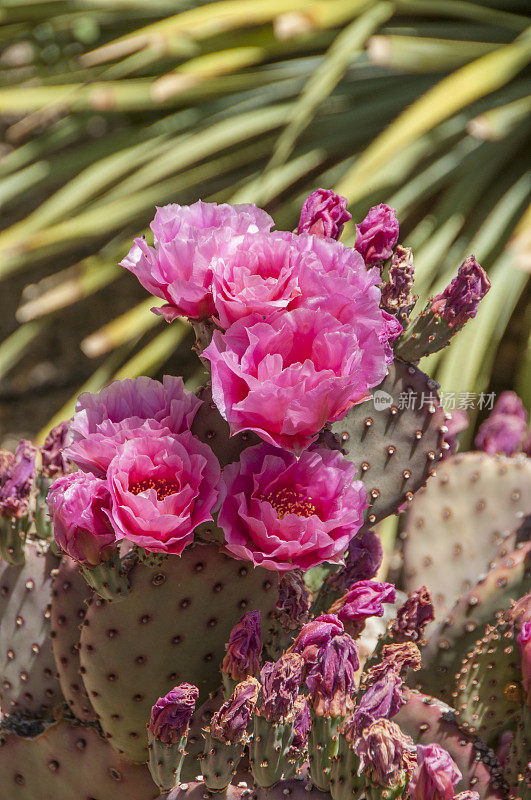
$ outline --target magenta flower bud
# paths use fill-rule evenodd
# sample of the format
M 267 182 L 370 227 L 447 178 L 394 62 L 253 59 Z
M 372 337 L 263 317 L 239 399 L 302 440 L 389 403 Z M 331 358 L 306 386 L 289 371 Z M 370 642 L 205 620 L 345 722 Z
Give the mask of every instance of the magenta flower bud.
M 345 222 L 351 219 L 351 214 L 346 210 L 348 200 L 330 190 L 317 189 L 306 198 L 303 205 L 296 234 L 307 233 L 322 237 L 331 238 L 336 240 L 340 238 Z
M 69 423 L 65 421 L 55 426 L 46 437 L 44 444 L 41 449 L 43 470 L 44 474 L 48 477 L 53 478 L 58 477 L 67 473 L 71 470 L 69 463 L 63 452 L 67 444 Z
M 380 539 L 373 531 L 363 529 L 351 540 L 345 562 L 345 566 L 332 576 L 329 582 L 337 591 L 345 592 L 354 582 L 371 579 L 377 574 L 383 559 L 383 551 Z
M 524 622 L 517 638 L 517 642 L 519 646 L 521 655 L 522 684 L 527 697 L 527 704 L 531 709 L 531 621 L 529 622 Z
M 476 316 L 479 303 L 489 290 L 491 285 L 490 281 L 485 271 L 478 263 L 473 256 L 469 256 L 459 268 L 457 275 L 446 288 L 443 292 L 433 298 L 431 302 L 431 311 L 444 320 L 450 328 L 461 328 L 470 319 Z
M 154 738 L 162 742 L 170 744 L 178 744 L 183 737 L 187 735 L 191 718 L 194 711 L 199 692 L 196 686 L 186 683 L 182 683 L 160 698 L 152 708 L 148 729 Z
M 346 630 L 353 636 L 359 635 L 363 629 L 366 619 L 372 616 L 382 617 L 384 613 L 383 603 L 394 603 L 396 593 L 394 585 L 388 583 L 369 580 L 361 580 L 352 585 L 345 595 L 335 602 L 330 609 L 330 613 L 335 613 L 344 625 Z
M 526 423 L 516 415 L 498 414 L 492 413 L 480 426 L 475 439 L 475 444 L 478 449 L 492 455 L 499 454 L 512 455 L 520 450 L 526 431 Z
M 422 586 L 410 594 L 405 602 L 397 611 L 396 618 L 391 625 L 391 634 L 394 641 L 399 643 L 409 641 L 416 642 L 422 639 L 423 632 L 428 623 L 434 620 L 434 610 L 430 594 L 426 586 Z
M 468 416 L 464 410 L 457 409 L 452 412 L 451 417 L 446 422 L 447 431 L 444 435 L 444 443 L 447 449 L 443 449 L 442 458 L 447 458 L 452 455 L 457 450 L 458 442 L 458 434 L 467 428 L 469 424 Z
M 501 393 L 496 402 L 492 411 L 492 414 L 506 414 L 519 417 L 521 419 L 525 422 L 527 422 L 527 411 L 520 397 L 515 392 L 507 390 Z
M 269 722 L 277 723 L 285 720 L 292 712 L 300 687 L 304 662 L 303 658 L 296 653 L 286 653 L 276 662 L 266 662 L 261 671 L 260 678 L 262 685 L 262 701 L 258 711 Z
M 527 412 L 520 398 L 514 392 L 509 391 L 501 393 L 490 415 L 480 426 L 475 441 L 476 447 L 490 454 L 502 453 L 510 456 L 521 449 L 526 434 Z
M 222 671 L 236 681 L 241 681 L 250 675 L 257 675 L 260 668 L 260 660 L 262 651 L 261 630 L 261 613 L 259 609 L 245 614 L 233 628 L 229 637 L 229 642 L 225 645 L 226 654 L 222 663 Z
M 398 245 L 392 257 L 387 282 L 382 286 L 381 307 L 391 314 L 395 314 L 402 309 L 411 309 L 417 299 L 411 292 L 414 281 L 414 268 L 412 252 L 410 248 Z
M 0 515 L 20 519 L 28 512 L 29 498 L 35 479 L 35 460 L 38 449 L 28 440 L 21 439 L 13 455 L 4 456 L 3 472 L 0 478 Z
M 285 630 L 295 630 L 300 628 L 307 620 L 311 603 L 309 590 L 305 586 L 302 573 L 299 569 L 282 574 L 279 587 L 279 595 L 275 611 L 275 615 Z
M 415 749 L 413 742 L 408 736 L 404 735 L 398 725 L 384 718 L 375 721 L 364 729 L 354 745 L 354 750 L 360 760 L 358 772 L 368 774 L 375 783 L 382 787 L 395 787 L 401 781 L 407 762 L 407 756 L 408 752 Z
M 320 716 L 334 717 L 345 716 L 352 708 L 353 703 L 351 697 L 356 685 L 356 673 L 359 668 L 358 646 L 347 632 L 334 637 L 325 645 L 320 654 L 319 659 L 309 672 L 306 679 L 314 711 Z
M 364 258 L 366 265 L 372 265 L 391 256 L 399 235 L 399 225 L 395 210 L 383 203 L 370 209 L 363 221 L 356 226 L 357 234 L 355 244 L 355 248 Z
M 311 727 L 311 720 L 309 707 L 306 698 L 302 695 L 298 695 L 295 701 L 293 709 L 293 726 L 294 734 L 291 746 L 291 751 L 298 753 L 305 750 L 307 746 L 309 734 Z
M 382 718 L 390 719 L 398 712 L 404 701 L 401 691 L 403 680 L 393 669 L 389 669 L 385 674 L 364 692 L 351 718 L 353 729 L 358 736 L 374 720 Z
M 253 677 L 248 677 L 236 686 L 232 695 L 213 716 L 210 725 L 210 732 L 213 738 L 229 744 L 238 744 L 243 742 L 256 704 L 260 687 L 259 681 Z
M 93 567 L 107 560 L 115 549 L 116 538 L 110 523 L 107 512 L 110 505 L 110 497 L 105 481 L 94 476 L 79 471 L 59 478 L 53 484 L 47 497 L 50 514 L 54 527 L 55 541 L 64 552 L 84 566 Z
M 410 780 L 409 789 L 412 800 L 454 800 L 454 789 L 458 782 L 462 779 L 462 775 L 457 766 L 446 750 L 437 744 L 430 744 L 426 746 L 417 745 L 417 754 L 418 768 Z
M 344 626 L 337 616 L 333 614 L 326 614 L 318 617 L 304 625 L 290 649 L 294 652 L 301 654 L 308 670 L 318 661 L 325 646 L 337 635 L 344 633 Z

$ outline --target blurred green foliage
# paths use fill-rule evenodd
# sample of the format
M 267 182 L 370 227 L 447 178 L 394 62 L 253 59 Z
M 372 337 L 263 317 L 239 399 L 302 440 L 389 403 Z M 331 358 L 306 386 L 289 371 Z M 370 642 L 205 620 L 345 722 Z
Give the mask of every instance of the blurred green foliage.
M 476 391 L 489 387 L 494 364 L 504 363 L 503 379 L 531 399 L 530 321 L 525 296 L 531 258 L 530 174 L 529 169 L 531 25 L 527 0 L 218 0 L 214 2 L 167 0 L 4 0 L 0 10 L 0 124 L 4 133 L 0 164 L 0 198 L 5 222 L 0 237 L 0 279 L 24 286 L 11 333 L 0 345 L 0 382 L 16 368 L 30 348 L 62 323 L 67 310 L 87 321 L 95 297 L 105 298 L 94 330 L 68 330 L 69 343 L 84 365 L 85 387 L 95 390 L 114 377 L 158 373 L 190 334 L 185 322 L 167 325 L 149 311 L 151 300 L 117 311 L 116 298 L 128 293 L 134 279 L 117 266 L 134 236 L 146 232 L 156 204 L 192 202 L 198 198 L 259 203 L 273 214 L 279 228 L 293 228 L 304 196 L 317 186 L 334 187 L 348 197 L 355 222 L 376 202 L 386 202 L 398 209 L 403 240 L 414 248 L 420 302 L 447 283 L 466 254 L 473 252 L 490 274 L 493 286 L 474 322 L 448 348 L 425 363 L 446 389 Z M 192 385 L 201 379 L 185 354 L 182 368 Z M 73 398 L 57 408 L 57 419 L 70 414 Z M 343 238 L 352 242 L 352 224 Z

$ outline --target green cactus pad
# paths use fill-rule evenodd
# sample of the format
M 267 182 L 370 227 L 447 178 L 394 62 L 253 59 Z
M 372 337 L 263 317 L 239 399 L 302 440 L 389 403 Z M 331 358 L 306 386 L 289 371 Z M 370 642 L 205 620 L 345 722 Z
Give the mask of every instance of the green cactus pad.
M 460 669 L 462 661 L 484 630 L 488 623 L 493 623 L 513 601 L 531 591 L 531 542 L 520 546 L 515 551 L 493 567 L 476 585 L 459 599 L 444 620 L 433 630 L 422 654 L 422 670 L 415 674 L 414 681 L 417 687 L 451 703 L 454 677 Z
M 119 753 L 134 761 L 146 761 L 146 725 L 153 703 L 178 683 L 186 681 L 197 685 L 200 691 L 199 702 L 206 700 L 210 692 L 218 688 L 220 679 L 219 666 L 225 651 L 225 644 L 234 625 L 248 609 L 261 609 L 264 635 L 267 629 L 267 619 L 274 609 L 278 595 L 278 575 L 228 557 L 214 546 L 196 544 L 184 552 L 182 557 L 170 556 L 162 567 L 151 569 L 139 563 L 130 573 L 131 594 L 119 603 L 110 603 L 98 598 L 93 600 L 87 612 L 81 636 L 81 669 L 85 685 L 106 736 Z
M 531 621 L 531 594 L 529 594 L 504 613 L 496 624 L 487 628 L 483 637 L 477 641 L 463 662 L 461 670 L 456 678 L 454 695 L 455 705 L 460 726 L 478 734 L 489 744 L 495 744 L 503 729 L 516 727 L 516 719 L 524 702 L 524 695 L 521 683 L 521 674 L 520 653 L 516 638 L 524 621 Z
M 423 744 L 438 743 L 448 751 L 463 775 L 463 780 L 456 788 L 456 792 L 469 788 L 478 792 L 481 800 L 506 800 L 508 793 L 499 765 L 493 753 L 472 736 L 462 732 L 455 722 L 455 710 L 434 698 L 412 690 L 405 690 L 406 702 L 393 719 L 407 735 L 411 736 L 415 743 Z
M 438 618 L 449 612 L 455 597 L 469 590 L 488 569 L 491 561 L 495 558 L 501 543 L 508 536 L 528 510 L 531 496 L 531 460 L 523 457 L 508 458 L 501 456 L 490 456 L 481 452 L 468 452 L 451 457 L 439 465 L 436 479 L 431 481 L 415 498 L 408 511 L 405 525 L 404 562 L 406 589 L 412 591 L 425 583 L 430 591 Z
M 159 794 L 151 779 L 147 767 L 128 764 L 119 760 L 115 753 L 95 729 L 64 720 L 47 726 L 43 732 L 32 738 L 20 736 L 13 732 L 0 730 L 0 783 L 2 800 L 91 800 L 155 800 Z
M 366 515 L 370 524 L 382 519 L 395 511 L 412 497 L 434 471 L 442 451 L 445 417 L 437 393 L 437 384 L 417 368 L 396 360 L 389 368 L 387 377 L 373 392 L 374 398 L 351 409 L 345 418 L 331 426 L 332 442 L 325 433 L 323 441 L 341 449 L 346 456 L 359 467 L 359 476 L 366 484 L 370 505 Z
M 251 432 L 243 432 L 231 437 L 229 425 L 222 417 L 212 399 L 211 386 L 205 386 L 198 390 L 197 395 L 203 402 L 197 412 L 193 422 L 191 430 L 199 439 L 209 445 L 220 462 L 221 468 L 230 463 L 239 460 L 241 452 L 246 448 L 262 441 L 257 435 Z
M 81 627 L 92 592 L 81 574 L 77 563 L 65 555 L 53 580 L 52 589 L 51 627 L 52 647 L 62 691 L 73 714 L 82 721 L 94 721 L 96 717 L 79 672 L 80 665 L 79 656 L 79 644 Z
M 210 697 L 199 707 L 195 711 L 192 717 L 190 725 L 186 748 L 187 755 L 184 761 L 181 771 L 181 781 L 192 781 L 197 779 L 201 774 L 201 763 L 200 758 L 203 753 L 205 741 L 203 730 L 209 727 L 213 714 L 220 708 L 224 700 L 223 690 L 220 687 L 217 691 L 212 693 Z
M 184 783 L 167 793 L 160 795 L 159 800 L 210 800 L 214 798 L 223 798 L 223 800 L 239 800 L 243 797 L 250 800 L 251 796 L 250 791 L 240 787 L 231 785 L 222 793 L 209 791 L 203 782 L 195 782 Z
M 5 713 L 16 711 L 38 712 L 62 702 L 61 688 L 56 673 L 56 667 L 51 647 L 50 628 L 52 590 L 52 573 L 58 566 L 59 560 L 50 553 L 46 553 L 37 543 L 29 543 L 26 547 L 26 559 L 24 565 L 16 567 L 0 561 L 0 706 Z

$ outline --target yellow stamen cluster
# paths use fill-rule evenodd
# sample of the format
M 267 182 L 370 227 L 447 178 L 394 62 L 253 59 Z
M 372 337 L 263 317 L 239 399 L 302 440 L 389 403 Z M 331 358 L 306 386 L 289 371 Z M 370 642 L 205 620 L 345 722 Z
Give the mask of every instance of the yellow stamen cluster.
M 170 495 L 179 491 L 179 487 L 176 483 L 170 482 L 163 478 L 159 478 L 155 479 L 151 478 L 147 478 L 136 482 L 129 486 L 129 491 L 133 494 L 137 495 L 150 489 L 154 489 L 157 494 L 157 498 L 160 502 Z
M 306 518 L 316 513 L 316 507 L 311 498 L 292 488 L 287 487 L 283 487 L 259 498 L 270 503 L 275 510 L 279 519 L 283 519 L 288 514 L 294 514 Z

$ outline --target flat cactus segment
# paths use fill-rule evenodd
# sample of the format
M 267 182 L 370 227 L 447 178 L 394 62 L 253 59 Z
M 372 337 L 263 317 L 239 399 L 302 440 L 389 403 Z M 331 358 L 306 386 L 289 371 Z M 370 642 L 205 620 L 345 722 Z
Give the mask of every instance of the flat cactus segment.
M 193 422 L 191 430 L 199 439 L 209 445 L 223 467 L 232 462 L 239 460 L 241 452 L 248 447 L 260 443 L 261 439 L 256 434 L 249 432 L 243 432 L 231 437 L 229 425 L 222 417 L 212 399 L 212 394 L 210 386 L 205 386 L 198 390 L 197 395 L 203 402 L 197 412 Z
M 531 591 L 531 542 L 521 546 L 495 566 L 470 590 L 460 598 L 442 622 L 434 629 L 422 653 L 422 670 L 415 674 L 414 682 L 417 687 L 451 703 L 454 678 L 461 667 L 461 663 L 485 629 L 488 623 L 493 623 L 509 607 L 513 601 Z
M 250 800 L 251 796 L 250 790 L 240 787 L 231 785 L 222 793 L 209 791 L 203 782 L 194 781 L 189 783 L 184 783 L 168 792 L 159 796 L 159 800 L 208 800 L 221 797 L 224 800 L 239 800 L 243 798 Z
M 52 652 L 50 633 L 50 625 L 52 590 L 52 574 L 60 561 L 50 553 L 45 553 L 38 544 L 29 543 L 26 547 L 26 560 L 22 566 L 14 567 L 0 561 L 0 707 L 6 713 L 17 711 L 38 712 L 62 702 L 61 688 L 57 678 L 55 662 Z
M 219 666 L 225 651 L 225 644 L 234 625 L 247 610 L 258 609 L 262 611 L 262 630 L 267 633 L 267 622 L 278 598 L 278 575 L 228 557 L 213 545 L 196 545 L 184 551 L 182 557 L 170 556 L 161 567 L 151 568 L 139 564 L 130 572 L 131 594 L 119 603 L 109 603 L 99 598 L 93 600 L 87 612 L 81 637 L 81 670 L 85 685 L 104 732 L 117 750 L 133 761 L 146 761 L 146 725 L 153 703 L 177 684 L 184 681 L 192 683 L 200 689 L 199 704 L 207 699 L 209 693 L 218 688 L 220 680 Z
M 186 757 L 183 763 L 181 771 L 181 781 L 194 781 L 201 772 L 201 766 L 200 757 L 203 753 L 205 740 L 202 731 L 209 726 L 214 713 L 218 711 L 224 700 L 223 692 L 221 686 L 217 691 L 213 693 L 200 707 L 196 709 L 192 717 L 189 729 L 189 733 L 186 746 Z
M 73 714 L 82 721 L 94 721 L 96 716 L 80 675 L 79 644 L 81 627 L 92 592 L 80 573 L 78 564 L 65 555 L 53 580 L 52 591 L 51 626 L 52 648 L 63 694 Z
M 514 721 L 524 703 L 524 694 L 522 686 L 521 661 L 519 647 L 516 640 L 523 622 L 531 622 L 531 593 L 502 615 L 496 625 L 488 627 L 483 637 L 479 640 L 463 662 L 461 670 L 456 679 L 454 698 L 460 726 L 465 727 L 481 736 L 488 743 L 495 744 L 500 733 L 508 727 L 515 728 Z
M 393 720 L 399 725 L 403 732 L 412 737 L 415 742 L 425 745 L 432 743 L 438 743 L 448 751 L 462 773 L 464 779 L 456 788 L 457 792 L 469 787 L 478 792 L 481 800 L 507 800 L 508 792 L 498 763 L 493 752 L 472 737 L 462 732 L 455 723 L 455 710 L 434 698 L 412 690 L 406 690 L 405 695 L 406 702 Z
M 342 420 L 333 424 L 331 428 L 336 444 L 359 469 L 359 476 L 366 484 L 370 505 L 367 515 L 370 524 L 386 517 L 411 498 L 434 471 L 442 451 L 445 417 L 437 392 L 437 384 L 417 368 L 396 360 L 389 368 L 387 377 L 373 392 L 373 399 L 352 408 Z
M 331 800 L 331 796 L 328 792 L 324 792 L 312 787 L 312 783 L 301 779 L 291 779 L 282 781 L 271 788 L 264 788 L 258 787 L 248 796 L 249 800 Z M 244 794 L 243 800 L 246 799 Z
M 438 466 L 437 475 L 415 498 L 408 511 L 405 526 L 404 561 L 406 588 L 409 592 L 424 584 L 429 588 L 438 618 L 448 612 L 455 597 L 469 590 L 495 557 L 502 542 L 519 523 L 531 505 L 531 458 L 491 456 L 481 452 L 469 452 L 454 456 L 444 461 Z
M 95 729 L 66 721 L 61 721 L 47 727 L 43 732 L 33 738 L 25 738 L 14 733 L 0 730 L 0 783 L 2 800 L 87 800 L 154 800 L 160 796 L 145 766 L 133 765 L 120 761 L 112 749 Z

